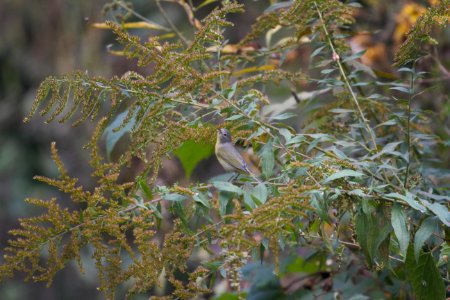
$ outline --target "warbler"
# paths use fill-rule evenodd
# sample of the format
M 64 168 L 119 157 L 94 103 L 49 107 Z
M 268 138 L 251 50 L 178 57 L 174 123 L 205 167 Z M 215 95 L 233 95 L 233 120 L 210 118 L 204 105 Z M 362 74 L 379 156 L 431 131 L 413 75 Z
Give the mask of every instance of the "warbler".
M 230 132 L 226 129 L 220 128 L 217 133 L 217 139 L 215 147 L 215 153 L 218 160 L 225 170 L 228 171 L 237 172 L 237 175 L 235 179 L 239 176 L 239 173 L 244 173 L 249 175 L 255 179 L 259 182 L 261 182 L 250 170 L 246 162 L 238 151 L 233 144 Z

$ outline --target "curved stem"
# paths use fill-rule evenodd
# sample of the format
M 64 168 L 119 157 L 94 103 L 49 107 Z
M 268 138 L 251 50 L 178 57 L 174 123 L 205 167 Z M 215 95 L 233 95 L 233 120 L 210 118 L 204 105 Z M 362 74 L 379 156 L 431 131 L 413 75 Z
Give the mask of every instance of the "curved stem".
M 114 2 L 117 4 L 128 12 L 132 14 L 138 18 L 148 23 L 156 25 L 160 30 L 166 31 L 170 31 L 171 30 L 167 28 L 152 21 L 147 18 L 146 18 L 132 9 L 131 9 L 120 1 L 116 1 L 118 2 Z
M 172 29 L 174 32 L 180 39 L 185 46 L 186 46 L 190 43 L 188 41 L 183 35 L 176 27 L 169 16 L 167 14 L 160 3 L 160 0 L 156 0 L 156 3 L 163 17 Z
M 375 136 L 373 130 L 370 128 L 368 120 L 366 119 L 355 94 L 353 90 L 347 77 L 342 64 L 339 56 L 334 46 L 329 33 L 325 25 L 322 14 L 320 11 L 316 2 L 314 2 L 315 6 L 321 22 L 322 27 L 326 37 L 328 43 L 331 49 L 336 62 L 337 62 L 341 75 L 350 94 L 352 99 L 356 106 L 360 116 L 361 120 L 362 120 L 367 131 L 369 133 L 374 150 L 376 151 L 377 147 Z

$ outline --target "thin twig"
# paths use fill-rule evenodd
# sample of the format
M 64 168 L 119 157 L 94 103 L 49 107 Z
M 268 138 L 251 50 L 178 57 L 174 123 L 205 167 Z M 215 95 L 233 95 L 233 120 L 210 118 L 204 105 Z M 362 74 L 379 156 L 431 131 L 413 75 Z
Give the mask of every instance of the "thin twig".
M 330 240 L 335 241 L 341 244 L 358 248 L 359 249 L 362 247 L 358 244 L 351 242 L 341 240 L 337 238 L 329 237 Z M 300 235 L 304 237 L 311 238 L 315 238 L 322 239 L 324 238 L 318 235 L 308 235 L 303 232 L 300 232 Z M 402 259 L 389 255 L 389 258 L 400 262 L 404 262 Z
M 158 26 L 161 30 L 166 31 L 170 31 L 170 29 L 156 23 L 146 18 L 140 14 L 131 9 L 127 6 L 122 3 L 122 1 L 117 1 L 116 3 L 128 12 L 141 19 L 142 20 L 151 24 L 154 24 Z
M 414 92 L 415 69 L 415 64 L 416 62 L 414 61 L 411 74 L 410 87 L 408 100 L 407 115 L 407 126 L 406 130 L 407 146 L 407 151 L 408 159 L 406 163 L 406 169 L 404 181 L 403 185 L 407 190 L 409 171 L 410 167 L 411 153 L 411 135 L 410 131 L 411 115 L 411 104 Z
M 208 225 L 207 227 L 202 230 L 198 232 L 194 235 L 192 236 L 193 238 L 197 237 L 201 235 L 210 229 L 223 223 L 224 223 L 224 220 L 222 220 L 213 224 Z
M 161 0 L 159 1 L 171 2 L 180 5 L 184 10 L 187 16 L 190 23 L 194 28 L 199 29 L 200 25 L 199 21 L 195 18 L 194 11 L 195 11 L 194 8 L 192 1 L 189 1 L 189 3 L 183 0 L 184 1 L 176 0 Z
M 315 6 L 321 22 L 321 24 L 327 39 L 327 41 L 331 49 L 339 68 L 339 70 L 347 88 L 358 110 L 360 116 L 368 133 L 369 133 L 375 151 L 377 150 L 377 146 L 375 137 L 374 133 L 370 127 L 367 119 L 366 119 L 355 94 L 350 84 L 343 67 L 338 54 L 335 48 L 328 31 L 325 25 L 322 14 L 320 11 L 316 2 L 314 2 Z
M 172 29 L 174 32 L 180 39 L 185 46 L 188 46 L 189 44 L 188 40 L 183 36 L 183 35 L 176 27 L 169 16 L 167 14 L 160 3 L 160 0 L 156 0 L 156 3 L 163 17 Z

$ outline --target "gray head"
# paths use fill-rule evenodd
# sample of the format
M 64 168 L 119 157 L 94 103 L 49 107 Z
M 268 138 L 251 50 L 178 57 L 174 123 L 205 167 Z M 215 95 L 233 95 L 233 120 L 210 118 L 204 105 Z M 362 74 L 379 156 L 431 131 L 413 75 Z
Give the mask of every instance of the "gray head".
M 219 130 L 218 128 L 217 138 L 217 142 L 221 144 L 226 143 L 232 142 L 231 141 L 231 136 L 230 132 L 226 129 L 224 128 L 220 128 Z

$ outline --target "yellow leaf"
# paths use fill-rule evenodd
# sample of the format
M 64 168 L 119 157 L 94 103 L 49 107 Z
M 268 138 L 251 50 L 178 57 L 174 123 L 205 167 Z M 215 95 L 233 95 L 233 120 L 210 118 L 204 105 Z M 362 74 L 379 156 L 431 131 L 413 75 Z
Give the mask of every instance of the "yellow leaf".
M 124 28 L 131 29 L 129 28 L 133 29 L 137 28 L 144 29 L 164 30 L 168 30 L 166 28 L 162 26 L 155 23 L 145 22 L 141 21 L 143 22 L 132 22 L 124 23 L 122 24 Z
M 109 50 L 108 48 L 108 53 L 109 53 L 116 56 L 126 56 L 126 52 L 125 51 Z
M 174 33 L 168 33 L 159 35 L 158 36 L 160 40 L 165 39 L 167 39 L 172 38 L 176 36 Z
M 152 22 L 146 22 L 140 21 L 142 22 L 129 22 L 121 24 L 123 28 L 128 29 L 146 29 L 161 30 L 168 31 L 168 29 L 162 26 Z M 108 24 L 104 22 L 102 23 L 93 23 L 91 26 L 95 28 L 102 29 L 110 29 L 110 26 L 106 25 Z
M 243 69 L 237 71 L 232 73 L 233 76 L 240 76 L 244 74 L 261 71 L 265 71 L 272 70 L 276 69 L 276 66 L 272 65 L 264 65 L 260 66 L 256 66 Z
M 205 1 L 195 8 L 195 10 L 198 10 L 203 7 L 212 3 L 216 2 L 218 0 L 207 0 Z
M 109 26 L 104 22 L 102 23 L 95 23 L 91 24 L 91 28 L 92 27 L 100 29 L 108 29 L 111 27 Z

